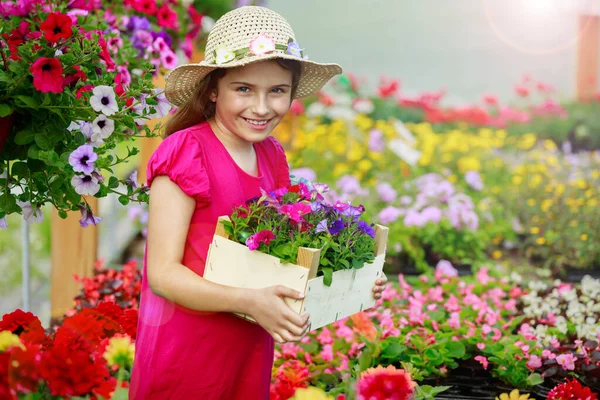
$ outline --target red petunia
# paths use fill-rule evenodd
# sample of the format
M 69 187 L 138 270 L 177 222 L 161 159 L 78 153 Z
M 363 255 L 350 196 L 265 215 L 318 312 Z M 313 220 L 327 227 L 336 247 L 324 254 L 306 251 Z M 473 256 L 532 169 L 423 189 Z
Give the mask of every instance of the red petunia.
M 58 13 L 50 13 L 47 18 L 40 26 L 40 30 L 44 32 L 44 36 L 48 42 L 52 43 L 56 43 L 62 39 L 69 39 L 72 35 L 72 20 L 69 16 Z
M 276 375 L 274 382 L 271 387 L 271 398 L 288 399 L 293 396 L 298 388 L 304 388 L 308 387 L 308 381 L 310 376 L 308 368 L 302 363 L 296 360 L 290 360 L 280 366 L 279 370 Z
M 120 324 L 124 333 L 128 334 L 135 341 L 137 333 L 138 313 L 138 309 L 129 309 L 124 311 L 123 315 L 120 320 Z
M 34 86 L 37 90 L 45 93 L 49 92 L 56 93 L 63 93 L 63 69 L 59 60 L 55 58 L 38 58 L 30 68 L 30 70 L 33 75 L 33 82 Z
M 568 379 L 563 383 L 558 385 L 552 389 L 548 395 L 547 400 L 560 400 L 575 399 L 598 400 L 597 394 L 593 393 L 589 387 L 583 387 L 578 380 L 574 379 L 570 380 Z
M 64 86 L 71 86 L 73 87 L 76 83 L 80 81 L 84 82 L 88 79 L 84 71 L 82 71 L 80 66 L 73 66 L 73 67 L 76 71 L 75 73 L 66 75 L 64 79 Z
M 112 59 L 112 58 L 105 39 L 101 36 L 100 36 L 98 40 L 98 44 L 99 44 L 101 48 L 101 54 L 100 52 L 99 56 L 101 59 L 106 65 L 106 69 L 108 72 L 112 72 L 116 70 L 116 65 Z
M 47 338 L 39 318 L 30 312 L 25 312 L 17 308 L 13 313 L 5 314 L 0 322 L 0 331 L 9 331 L 19 336 L 22 342 L 27 343 L 43 344 Z
M 158 25 L 165 28 L 172 29 L 176 29 L 177 27 L 178 18 L 177 13 L 173 10 L 166 4 L 158 9 L 157 14 Z
M 10 354 L 7 352 L 0 352 L 0 398 L 10 400 L 17 399 L 16 393 L 9 385 L 9 374 Z
M 92 91 L 94 87 L 93 85 L 85 85 L 81 87 L 76 91 L 76 98 L 79 99 L 83 96 L 84 93 L 88 92 L 92 92 Z

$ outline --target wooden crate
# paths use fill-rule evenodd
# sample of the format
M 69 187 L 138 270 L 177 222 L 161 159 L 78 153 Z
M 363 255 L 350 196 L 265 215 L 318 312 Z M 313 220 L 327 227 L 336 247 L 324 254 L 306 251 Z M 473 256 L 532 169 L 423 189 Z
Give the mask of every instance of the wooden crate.
M 310 313 L 311 331 L 375 306 L 375 301 L 372 290 L 376 280 L 382 273 L 385 257 L 388 231 L 387 227 L 376 225 L 375 248 L 375 261 L 359 269 L 334 271 L 332 285 L 328 287 L 324 285 L 322 276 L 316 276 L 319 263 L 320 249 L 300 248 L 296 264 L 282 263 L 279 258 L 257 251 L 251 251 L 245 246 L 229 239 L 222 222 L 228 220 L 228 217 L 220 217 L 213 240 L 210 246 L 203 278 L 216 283 L 236 287 L 259 289 L 276 285 L 283 285 L 306 294 L 303 300 L 285 299 L 289 306 L 299 314 Z M 251 316 L 238 314 L 242 318 L 255 322 Z

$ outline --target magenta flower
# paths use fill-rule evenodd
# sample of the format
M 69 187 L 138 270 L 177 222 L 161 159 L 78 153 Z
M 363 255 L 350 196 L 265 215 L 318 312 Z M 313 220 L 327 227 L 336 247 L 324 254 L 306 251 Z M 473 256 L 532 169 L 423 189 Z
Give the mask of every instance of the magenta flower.
M 163 67 L 169 70 L 174 69 L 178 64 L 178 60 L 176 54 L 169 50 L 164 52 L 160 54 L 160 59 L 162 63 Z
M 478 361 L 482 364 L 483 368 L 487 370 L 488 366 L 488 361 L 486 357 L 482 356 L 477 356 L 473 358 L 475 359 L 474 360 Z
M 304 222 L 303 216 L 311 213 L 312 210 L 310 204 L 299 203 L 294 204 L 286 204 L 280 208 L 280 213 L 281 213 L 287 216 L 292 220 L 298 223 L 300 222 Z
M 259 248 L 261 243 L 268 245 L 275 237 L 274 233 L 270 230 L 263 230 L 259 232 L 250 236 L 246 241 L 246 245 L 249 249 L 253 251 Z

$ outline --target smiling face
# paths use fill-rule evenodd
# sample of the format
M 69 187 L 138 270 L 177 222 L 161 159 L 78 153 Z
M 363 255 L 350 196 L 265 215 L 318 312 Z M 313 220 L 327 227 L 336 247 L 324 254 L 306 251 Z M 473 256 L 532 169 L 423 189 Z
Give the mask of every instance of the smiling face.
M 291 104 L 292 82 L 292 72 L 284 68 L 275 60 L 269 60 L 227 70 L 225 76 L 219 80 L 216 92 L 211 94 L 211 100 L 216 103 L 215 120 L 220 129 L 245 142 L 254 143 L 262 141 L 268 137 L 288 111 Z

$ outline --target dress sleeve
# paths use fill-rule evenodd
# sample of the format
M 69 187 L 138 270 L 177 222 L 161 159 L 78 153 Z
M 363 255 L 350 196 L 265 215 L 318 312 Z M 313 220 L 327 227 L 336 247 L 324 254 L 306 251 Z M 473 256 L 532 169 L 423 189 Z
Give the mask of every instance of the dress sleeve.
M 277 170 L 277 181 L 276 186 L 277 188 L 288 187 L 290 186 L 290 173 L 286 155 L 284 150 L 280 143 L 273 137 L 269 137 L 274 146 L 276 150 L 277 156 L 276 166 Z
M 196 137 L 190 132 L 183 130 L 175 133 L 164 139 L 157 149 L 150 158 L 147 168 L 147 183 L 150 188 L 155 177 L 162 175 L 168 176 L 171 181 L 178 185 L 181 190 L 187 195 L 195 199 L 198 204 L 206 204 L 210 203 L 210 187 L 208 175 L 204 167 L 203 159 L 202 148 Z

